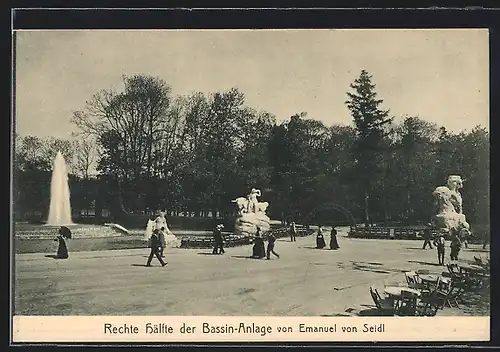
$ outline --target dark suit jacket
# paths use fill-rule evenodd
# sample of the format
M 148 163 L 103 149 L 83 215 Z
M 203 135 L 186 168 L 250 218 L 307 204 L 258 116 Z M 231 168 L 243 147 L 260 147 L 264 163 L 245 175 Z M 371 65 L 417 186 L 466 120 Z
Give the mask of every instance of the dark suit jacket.
M 219 229 L 214 229 L 213 233 L 215 242 L 219 243 L 222 242 L 223 242 L 223 238 L 222 233 Z
M 158 235 L 153 233 L 151 237 L 151 248 L 155 248 L 156 249 L 161 246 L 161 241 L 160 243 L 159 237 Z

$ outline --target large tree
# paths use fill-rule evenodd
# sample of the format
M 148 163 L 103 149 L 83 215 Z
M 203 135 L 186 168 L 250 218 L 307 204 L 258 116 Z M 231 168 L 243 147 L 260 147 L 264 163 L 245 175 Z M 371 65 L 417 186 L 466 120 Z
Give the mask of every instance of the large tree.
M 144 179 L 148 180 L 153 172 L 153 155 L 155 150 L 156 142 L 168 134 L 171 123 L 168 112 L 170 101 L 170 86 L 162 80 L 155 77 L 143 75 L 136 75 L 131 77 L 123 76 L 124 91 L 119 93 L 112 90 L 103 90 L 97 93 L 86 104 L 85 109 L 74 113 L 72 120 L 80 129 L 84 136 L 93 136 L 99 141 L 103 156 L 100 161 L 99 166 L 100 170 L 112 172 L 118 181 L 122 183 L 129 205 L 136 209 L 141 207 L 141 199 L 150 191 L 149 187 L 144 188 Z
M 389 116 L 389 110 L 383 110 L 379 108 L 383 101 L 377 98 L 376 85 L 372 83 L 372 76 L 366 70 L 362 70 L 360 75 L 350 86 L 353 92 L 347 92 L 348 98 L 346 104 L 351 113 L 356 127 L 357 137 L 355 148 L 355 155 L 358 174 L 357 181 L 361 190 L 364 201 L 364 218 L 366 226 L 370 226 L 370 197 L 374 190 L 375 181 L 380 175 L 383 169 L 381 161 L 383 153 L 382 142 L 387 132 L 385 126 L 393 120 Z

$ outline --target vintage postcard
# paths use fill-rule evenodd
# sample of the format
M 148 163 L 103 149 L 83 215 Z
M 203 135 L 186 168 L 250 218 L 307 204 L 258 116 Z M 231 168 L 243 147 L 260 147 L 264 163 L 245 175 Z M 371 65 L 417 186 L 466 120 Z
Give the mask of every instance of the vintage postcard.
M 12 343 L 117 342 L 211 342 L 488 341 L 490 337 L 489 80 L 489 36 L 488 29 L 388 29 L 228 30 L 25 30 L 13 31 L 14 55 L 13 237 Z

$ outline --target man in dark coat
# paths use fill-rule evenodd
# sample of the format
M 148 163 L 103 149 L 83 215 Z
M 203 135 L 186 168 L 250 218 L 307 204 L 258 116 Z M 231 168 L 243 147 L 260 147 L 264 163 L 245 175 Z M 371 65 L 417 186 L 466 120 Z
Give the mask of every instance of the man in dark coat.
M 444 236 L 442 232 L 441 231 L 438 235 L 438 236 L 434 241 L 434 243 L 437 249 L 438 257 L 438 261 L 439 265 L 444 265 L 445 255 L 445 240 Z
M 223 226 L 222 224 L 218 224 L 214 229 L 213 232 L 215 245 L 214 246 L 213 253 L 211 254 L 224 254 L 225 252 L 223 246 L 224 239 L 223 238 L 222 232 Z
M 431 250 L 432 248 L 432 241 L 431 243 L 432 237 L 431 228 L 431 224 L 429 223 L 423 231 L 423 239 L 424 237 L 423 249 L 427 249 L 426 248 L 428 244 Z
M 453 230 L 451 237 L 451 241 L 450 248 L 451 248 L 450 257 L 451 261 L 458 261 L 458 257 L 462 244 L 458 235 L 455 230 L 454 232 Z
M 290 234 L 291 240 L 292 242 L 296 241 L 296 236 L 297 232 L 296 225 L 294 221 L 292 221 L 290 227 Z
M 268 243 L 267 247 L 266 256 L 267 260 L 270 260 L 270 255 L 271 253 L 275 255 L 278 259 L 279 258 L 279 254 L 274 251 L 275 241 L 276 243 L 276 238 L 274 234 L 273 233 L 269 233 L 267 236 Z
M 151 266 L 151 262 L 153 258 L 153 256 L 157 256 L 156 257 L 163 267 L 168 263 L 164 262 L 160 254 L 161 252 L 161 244 L 159 236 L 159 230 L 155 229 L 150 239 L 151 245 L 150 244 L 151 250 L 146 266 L 149 267 Z

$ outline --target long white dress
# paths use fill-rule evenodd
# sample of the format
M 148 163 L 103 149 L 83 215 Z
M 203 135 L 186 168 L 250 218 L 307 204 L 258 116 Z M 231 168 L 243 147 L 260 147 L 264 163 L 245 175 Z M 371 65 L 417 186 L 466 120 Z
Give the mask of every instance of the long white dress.
M 169 247 L 177 247 L 180 245 L 180 241 L 172 232 L 169 228 L 167 222 L 166 218 L 164 216 L 160 215 L 153 222 L 152 220 L 153 225 L 153 229 L 157 229 L 160 230 L 164 227 L 165 240 L 166 246 Z
M 165 217 L 160 215 L 154 221 L 154 228 L 158 230 L 161 230 L 163 227 L 164 229 L 165 235 L 173 235 L 168 226 L 167 221 Z
M 148 221 L 145 232 L 144 236 L 144 240 L 147 241 L 151 238 L 151 236 L 153 233 L 155 222 L 151 220 L 148 220 Z

